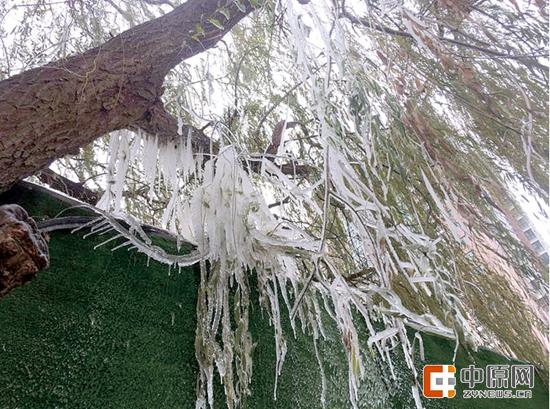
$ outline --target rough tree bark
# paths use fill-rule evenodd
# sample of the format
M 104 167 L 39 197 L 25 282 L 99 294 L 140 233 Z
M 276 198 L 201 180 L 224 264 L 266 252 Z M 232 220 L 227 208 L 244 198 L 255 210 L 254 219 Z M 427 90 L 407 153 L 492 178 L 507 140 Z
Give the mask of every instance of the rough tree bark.
M 30 218 L 24 209 L 16 205 L 0 206 L 0 298 L 12 289 L 28 282 L 36 275 L 38 271 L 48 266 L 49 260 L 48 246 L 45 238 L 40 232 L 34 220 Z
M 212 47 L 238 22 L 253 10 L 252 2 L 244 0 L 190 0 L 166 15 L 137 26 L 86 52 L 27 71 L 0 82 L 0 191 L 47 166 L 54 160 L 68 154 L 77 153 L 80 147 L 109 132 L 125 128 L 141 128 L 150 133 L 172 138 L 177 132 L 177 121 L 165 110 L 161 100 L 163 80 L 169 70 L 182 61 Z M 208 149 L 209 139 L 198 130 L 189 127 L 195 146 Z

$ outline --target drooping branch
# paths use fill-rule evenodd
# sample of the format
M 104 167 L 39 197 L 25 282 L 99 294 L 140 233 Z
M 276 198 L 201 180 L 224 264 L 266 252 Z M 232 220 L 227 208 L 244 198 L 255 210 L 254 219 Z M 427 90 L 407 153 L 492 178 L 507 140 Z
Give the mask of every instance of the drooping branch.
M 524 65 L 534 67 L 545 71 L 549 70 L 546 66 L 537 61 L 538 56 L 526 55 L 516 55 L 469 43 L 452 38 L 440 36 L 437 39 L 443 43 L 452 44 L 458 47 L 474 51 L 486 55 L 497 58 L 514 60 Z M 345 18 L 353 24 L 360 25 L 373 30 L 395 36 L 413 39 L 413 36 L 408 32 L 391 28 L 374 22 L 369 19 L 357 17 L 345 9 L 340 12 L 339 17 Z
M 4 189 L 19 180 L 49 165 L 52 161 L 65 155 L 78 152 L 78 148 L 113 130 L 143 126 L 154 130 L 156 124 L 168 121 L 168 126 L 173 129 L 173 121 L 165 115 L 161 100 L 163 80 L 169 70 L 182 61 L 211 48 L 237 23 L 254 9 L 250 1 L 216 0 L 190 0 L 166 15 L 134 27 L 89 51 L 30 70 L 0 82 L 0 182 L 0 189 Z M 205 143 L 203 133 L 190 133 L 198 145 Z

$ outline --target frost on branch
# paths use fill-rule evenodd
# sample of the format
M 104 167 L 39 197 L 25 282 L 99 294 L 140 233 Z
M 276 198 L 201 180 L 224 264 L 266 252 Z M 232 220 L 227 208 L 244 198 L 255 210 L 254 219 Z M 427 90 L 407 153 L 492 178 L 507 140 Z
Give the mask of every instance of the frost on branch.
M 460 140 L 462 123 L 453 116 L 447 134 L 437 133 L 405 94 L 395 90 L 396 70 L 380 52 L 382 41 L 366 36 L 357 44 L 352 44 L 349 27 L 333 16 L 332 2 L 320 0 L 306 10 L 292 1 L 282 2 L 281 11 L 290 34 L 288 44 L 297 99 L 307 110 L 307 121 L 292 116 L 288 109 L 275 110 L 280 124 L 303 123 L 313 141 L 306 149 L 281 133 L 261 154 L 249 152 L 252 137 L 249 123 L 231 128 L 213 114 L 211 136 L 221 147 L 215 156 L 193 151 L 180 118 L 179 137 L 169 144 L 155 135 L 127 132 L 111 133 L 106 194 L 99 203 L 104 210 L 92 230 L 114 229 L 130 248 L 135 248 L 154 259 L 175 266 L 199 264 L 201 279 L 197 306 L 196 355 L 199 365 L 197 408 L 213 407 L 215 373 L 221 377 L 229 408 L 238 407 L 247 395 L 253 368 L 252 351 L 254 343 L 248 330 L 251 284 L 257 286 L 260 301 L 272 325 L 277 356 L 274 397 L 287 350 L 287 339 L 295 334 L 283 331 L 282 319 L 289 317 L 292 331 L 303 330 L 312 336 L 321 374 L 324 367 L 316 343 L 325 336 L 321 316 L 330 316 L 339 332 L 348 365 L 348 387 L 351 406 L 357 408 L 361 382 L 375 354 L 395 378 L 392 350 L 401 350 L 412 373 L 411 395 L 421 407 L 414 359 L 417 348 L 423 357 L 422 337 L 417 333 L 411 343 L 406 329 L 431 333 L 476 347 L 491 342 L 505 352 L 507 345 L 486 327 L 493 318 L 481 323 L 472 305 L 470 290 L 491 275 L 471 277 L 473 268 L 483 270 L 483 253 L 474 248 L 478 228 L 463 215 L 472 209 L 465 192 L 483 182 L 473 176 L 458 178 L 446 152 L 458 153 L 479 142 L 480 136 L 472 132 L 471 140 Z M 158 223 L 196 246 L 196 250 L 188 255 L 167 254 L 150 243 L 133 220 L 122 214 L 131 202 L 126 200 L 125 183 L 128 176 L 140 178 L 145 183 L 146 199 L 153 203 L 161 196 L 166 197 Z M 433 33 L 412 11 L 397 8 L 408 37 L 424 58 L 442 57 L 444 50 Z M 306 163 L 308 174 L 297 175 L 282 170 L 282 163 L 299 163 Z M 483 162 L 469 151 L 463 157 L 491 170 L 489 154 Z M 183 106 L 180 110 L 197 119 L 197 107 Z M 492 209 L 482 214 L 498 225 L 498 214 Z M 112 218 L 111 212 L 127 219 L 128 229 Z M 376 50 L 379 60 L 367 53 L 359 54 L 364 49 Z M 361 340 L 359 326 L 367 328 L 367 338 Z M 322 374 L 322 404 L 327 385 Z M 441 116 L 459 114 L 442 110 Z
M 133 247 L 158 261 L 180 266 L 199 263 L 201 274 L 197 311 L 196 354 L 200 370 L 196 407 L 212 407 L 214 374 L 218 372 L 223 383 L 229 407 L 237 407 L 248 393 L 253 364 L 251 360 L 253 343 L 248 329 L 250 282 L 256 282 L 261 302 L 273 324 L 277 359 L 275 379 L 279 376 L 286 353 L 286 337 L 281 324 L 282 314 L 287 310 L 293 327 L 296 316 L 302 327 L 316 339 L 323 336 L 320 299 L 324 299 L 325 311 L 336 321 L 348 359 L 350 400 L 356 406 L 359 385 L 364 373 L 364 345 L 359 340 L 353 316 L 357 310 L 370 331 L 369 343 L 391 367 L 390 351 L 397 342 L 402 342 L 409 366 L 413 369 L 412 350 L 408 342 L 404 323 L 447 337 L 455 335 L 433 316 L 416 314 L 404 307 L 391 287 L 391 275 L 403 274 L 413 287 L 428 292 L 427 282 L 441 289 L 431 258 L 436 254 L 436 242 L 401 225 L 385 228 L 383 217 L 388 212 L 350 164 L 345 146 L 338 142 L 335 131 L 325 122 L 322 135 L 327 153 L 324 176 L 301 188 L 269 159 L 263 158 L 261 174 L 249 173 L 236 146 L 226 146 L 216 156 L 202 164 L 184 147 L 159 145 L 149 136 L 134 134 L 132 142 L 116 140 L 112 168 L 127 169 L 126 158 L 131 157 L 152 172 L 154 167 L 173 193 L 162 223 L 175 233 L 196 244 L 196 251 L 186 256 L 165 254 L 146 240 L 129 217 L 125 218 L 131 228 L 127 230 L 105 211 L 101 213 L 106 222 L 95 222 L 92 231 L 112 228 Z M 361 246 L 378 278 L 368 285 L 350 285 L 346 277 L 362 267 L 362 259 L 351 260 L 351 266 L 342 262 L 324 242 L 323 237 L 317 237 L 294 222 L 271 212 L 265 198 L 267 194 L 290 198 L 292 204 L 311 209 L 316 216 L 326 221 L 329 207 L 317 205 L 311 192 L 324 186 L 324 195 L 349 210 L 349 223 L 355 231 L 353 246 Z M 116 211 L 124 206 L 114 200 L 123 197 L 116 182 L 120 170 L 116 170 L 111 192 L 107 191 L 104 199 Z M 372 322 L 381 320 L 388 328 L 377 333 Z M 406 249 L 407 261 L 396 254 L 396 246 Z M 375 296 L 383 300 L 382 305 L 372 305 Z M 404 270 L 415 271 L 411 275 Z

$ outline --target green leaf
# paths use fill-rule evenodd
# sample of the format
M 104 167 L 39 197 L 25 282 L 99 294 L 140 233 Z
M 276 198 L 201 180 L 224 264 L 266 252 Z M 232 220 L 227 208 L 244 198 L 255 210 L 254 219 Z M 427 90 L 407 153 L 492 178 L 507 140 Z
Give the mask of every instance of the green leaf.
M 225 29 L 224 28 L 223 24 L 217 19 L 213 18 L 210 18 L 207 20 L 217 28 L 221 30 Z
M 234 0 L 234 2 L 237 7 L 240 11 L 244 13 L 245 11 L 246 13 L 246 9 L 245 6 L 240 2 L 242 1 L 236 0 Z
M 192 32 L 193 33 L 191 37 L 195 40 L 198 41 L 200 38 L 205 36 L 205 31 L 203 27 L 199 24 L 196 24 Z
M 226 19 L 227 20 L 229 20 L 230 16 L 229 8 L 223 7 L 219 9 L 218 12 L 223 15 Z

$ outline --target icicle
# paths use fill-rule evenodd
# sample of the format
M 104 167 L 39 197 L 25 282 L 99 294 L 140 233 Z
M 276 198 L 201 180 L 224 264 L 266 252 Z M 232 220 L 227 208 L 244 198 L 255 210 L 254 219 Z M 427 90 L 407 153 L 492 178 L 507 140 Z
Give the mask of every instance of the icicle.
M 320 374 L 321 380 L 321 394 L 320 401 L 323 409 L 326 408 L 326 389 L 327 387 L 326 382 L 326 378 L 321 357 L 319 353 L 317 342 L 317 337 L 313 337 L 313 340 L 315 353 L 319 367 Z
M 154 189 L 156 174 L 157 165 L 158 145 L 158 140 L 157 136 L 147 135 L 143 140 L 143 147 L 142 160 L 144 175 L 145 182 L 149 187 L 148 197 L 151 201 L 155 193 L 153 193 Z
M 123 236 L 120 234 L 118 234 L 106 240 L 95 246 L 94 245 L 94 250 L 95 250 L 100 247 L 106 244 L 107 243 L 117 239 Z
M 421 401 L 419 392 L 419 388 L 417 384 L 411 386 L 412 394 L 415 402 L 416 408 L 417 409 L 423 409 L 423 406 Z
M 434 189 L 426 176 L 423 171 L 421 173 L 425 184 L 427 189 L 435 203 L 445 220 L 447 226 L 455 239 L 455 240 L 460 241 L 464 238 L 465 234 L 465 229 L 461 229 L 456 226 L 460 224 L 458 220 L 453 220 L 437 195 Z
M 396 335 L 398 333 L 398 329 L 396 328 L 389 328 L 387 329 L 377 333 L 369 338 L 367 342 L 370 347 L 373 343 L 380 342 L 384 343 L 387 339 L 392 337 Z

